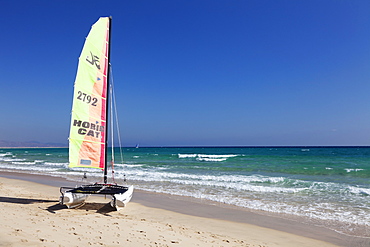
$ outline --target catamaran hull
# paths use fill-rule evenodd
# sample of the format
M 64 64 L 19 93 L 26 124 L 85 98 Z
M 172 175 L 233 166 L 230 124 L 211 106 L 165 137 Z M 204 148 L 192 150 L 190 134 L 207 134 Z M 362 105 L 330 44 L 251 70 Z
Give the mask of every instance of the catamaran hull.
M 131 185 L 132 186 L 128 186 L 128 190 L 126 192 L 112 195 L 112 199 L 110 203 L 112 207 L 116 208 L 117 212 L 118 211 L 126 206 L 129 201 L 131 200 L 133 193 L 133 186 Z
M 112 184 L 101 184 L 95 183 L 97 184 L 84 185 L 80 185 L 82 186 L 74 188 L 66 187 L 61 187 L 60 190 L 61 194 L 60 199 L 60 204 L 65 205 L 69 208 L 75 208 L 84 204 L 86 199 L 90 195 L 110 195 L 112 198 L 110 205 L 118 211 L 119 210 L 126 206 L 131 199 L 133 194 L 133 185 L 127 186 L 123 186 Z
M 61 195 L 59 200 L 61 205 L 62 204 L 65 205 L 69 208 L 75 208 L 84 204 L 89 195 L 87 194 L 73 193 L 69 192 L 65 192 L 62 196 Z

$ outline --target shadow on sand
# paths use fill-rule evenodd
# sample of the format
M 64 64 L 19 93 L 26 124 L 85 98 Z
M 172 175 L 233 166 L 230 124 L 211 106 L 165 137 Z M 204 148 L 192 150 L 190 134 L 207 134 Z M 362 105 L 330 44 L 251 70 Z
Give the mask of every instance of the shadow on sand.
M 109 213 L 117 210 L 111 206 L 110 203 L 100 203 L 88 202 L 90 203 L 85 203 L 85 204 L 79 207 L 70 210 L 94 211 L 97 213 L 102 214 L 106 216 L 112 216 L 107 213 Z M 55 211 L 66 209 L 68 209 L 65 205 L 57 204 L 50 206 L 49 207 L 44 210 L 46 210 L 52 213 L 55 213 Z
M 42 209 L 46 210 L 51 213 L 56 213 L 56 211 L 69 209 L 64 205 L 60 205 L 58 200 L 33 199 L 25 198 L 6 197 L 0 196 L 0 202 L 18 204 L 27 204 L 48 203 L 54 202 L 58 203 L 46 208 L 38 207 Z M 92 203 L 87 203 L 77 208 L 73 209 L 74 210 L 95 211 L 97 213 L 109 216 L 111 216 L 107 214 L 109 213 L 117 210 L 115 208 L 111 207 L 110 203 L 98 203 L 90 202 Z
M 37 203 L 54 202 L 58 202 L 57 200 L 53 200 L 35 199 L 23 198 L 5 197 L 0 197 L 0 202 L 10 203 L 21 204 L 32 204 Z

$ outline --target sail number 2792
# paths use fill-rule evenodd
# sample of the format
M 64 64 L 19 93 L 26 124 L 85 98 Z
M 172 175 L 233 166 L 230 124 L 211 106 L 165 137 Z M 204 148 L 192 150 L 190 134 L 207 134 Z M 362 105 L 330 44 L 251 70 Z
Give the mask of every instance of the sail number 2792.
M 94 106 L 97 106 L 97 103 L 98 99 L 80 91 L 78 91 L 78 94 L 77 99 L 82 100 L 82 101 L 88 103 L 86 104 L 90 104 Z

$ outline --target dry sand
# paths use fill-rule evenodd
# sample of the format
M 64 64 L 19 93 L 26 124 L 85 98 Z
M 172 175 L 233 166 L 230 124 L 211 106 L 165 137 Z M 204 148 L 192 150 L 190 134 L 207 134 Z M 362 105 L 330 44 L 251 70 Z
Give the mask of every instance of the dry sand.
M 189 215 L 158 208 L 150 207 L 134 202 L 130 202 L 127 207 L 120 211 L 114 211 L 108 204 L 110 198 L 98 197 L 90 197 L 85 205 L 77 209 L 68 209 L 64 206 L 58 204 L 59 188 L 52 186 L 21 180 L 11 179 L 0 177 L 0 220 L 1 224 L 0 241 L 0 246 L 136 246 L 259 246 L 283 246 L 290 247 L 318 246 L 322 247 L 337 246 L 329 243 L 293 234 L 249 224 Z

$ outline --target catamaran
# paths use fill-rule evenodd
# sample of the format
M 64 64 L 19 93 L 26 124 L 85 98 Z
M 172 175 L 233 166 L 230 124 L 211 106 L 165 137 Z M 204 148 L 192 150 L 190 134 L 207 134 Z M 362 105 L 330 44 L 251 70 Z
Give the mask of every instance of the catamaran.
M 61 187 L 60 203 L 65 205 L 69 208 L 74 208 L 83 205 L 90 194 L 109 195 L 112 197 L 110 205 L 118 210 L 124 207 L 131 199 L 133 192 L 133 185 L 127 186 L 119 185 L 114 182 L 114 172 L 113 168 L 114 156 L 112 147 L 112 177 L 113 183 L 108 183 L 108 122 L 112 121 L 112 109 L 110 115 L 108 107 L 113 101 L 109 99 L 112 92 L 112 87 L 110 79 L 110 57 L 111 17 L 101 17 L 92 27 L 87 37 L 79 59 L 77 74 L 75 80 L 69 140 L 69 167 L 97 168 L 103 170 L 103 182 L 73 187 Z

